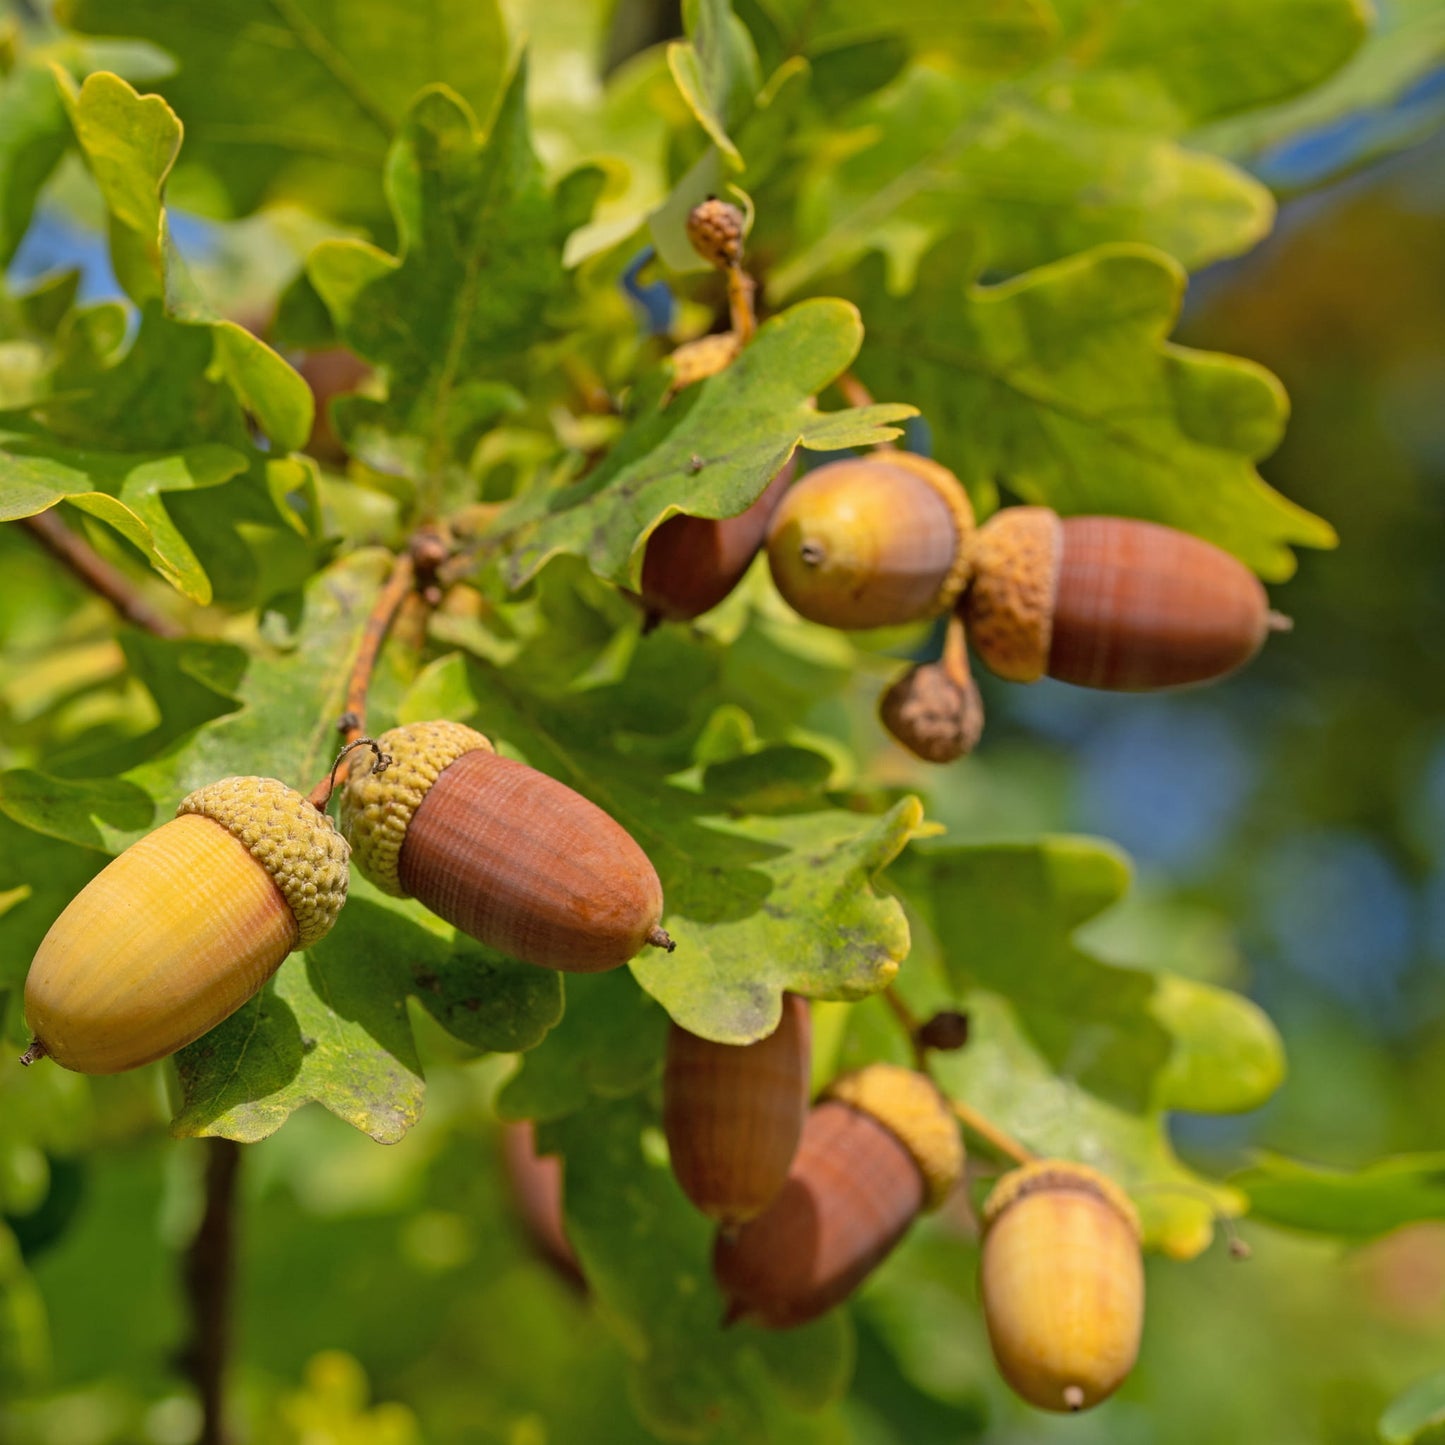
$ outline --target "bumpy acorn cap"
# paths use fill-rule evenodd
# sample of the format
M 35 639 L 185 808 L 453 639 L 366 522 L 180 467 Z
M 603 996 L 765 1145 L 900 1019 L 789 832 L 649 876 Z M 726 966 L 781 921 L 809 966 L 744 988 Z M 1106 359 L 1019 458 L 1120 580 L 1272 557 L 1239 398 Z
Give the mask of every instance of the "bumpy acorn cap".
M 835 1079 L 824 1092 L 823 1098 L 839 1101 L 871 1116 L 896 1136 L 912 1156 L 925 1181 L 925 1209 L 939 1207 L 963 1173 L 964 1147 L 952 1114 L 931 1079 L 913 1070 L 885 1063 L 877 1063 Z
M 737 207 L 713 196 L 693 208 L 687 217 L 686 231 L 690 244 L 701 257 L 714 267 L 721 268 L 737 265 L 741 261 L 745 221 L 744 213 Z
M 1011 507 L 995 514 L 975 535 L 968 553 L 973 577 L 962 607 L 969 638 L 980 658 L 999 677 L 1023 683 L 1037 681 L 1047 670 L 1062 548 L 1063 528 L 1056 513 L 1044 507 Z
M 1039 1160 L 1007 1173 L 999 1180 L 985 1202 L 982 1213 L 985 1233 L 1009 1207 L 1029 1194 L 1053 1190 L 1070 1190 L 1094 1195 L 1113 1208 L 1128 1225 L 1136 1237 L 1141 1237 L 1141 1227 L 1137 1210 L 1123 1189 L 1111 1179 L 1086 1165 L 1065 1160 Z
M 376 774 L 374 753 L 355 755 L 340 802 L 341 826 L 355 853 L 357 865 L 372 884 L 394 897 L 407 896 L 398 878 L 399 857 L 413 815 L 442 771 L 465 753 L 477 750 L 494 752 L 491 742 L 476 730 L 446 719 L 405 725 L 386 731 L 376 741 L 392 762 L 383 773 Z
M 231 777 L 209 784 L 183 798 L 176 815 L 195 814 L 209 818 L 229 831 L 269 873 L 297 921 L 298 934 L 294 949 L 305 950 L 320 940 L 332 927 L 347 896 L 349 848 L 328 817 L 296 791 L 276 779 L 259 777 Z

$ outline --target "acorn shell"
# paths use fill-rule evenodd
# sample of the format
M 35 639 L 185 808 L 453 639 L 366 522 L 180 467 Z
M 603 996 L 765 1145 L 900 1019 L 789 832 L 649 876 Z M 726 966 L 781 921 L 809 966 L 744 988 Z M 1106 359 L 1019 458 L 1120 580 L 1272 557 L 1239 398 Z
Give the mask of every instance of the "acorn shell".
M 536 1149 L 535 1126 L 531 1120 L 504 1123 L 500 1132 L 503 1167 L 512 1199 L 522 1224 L 539 1255 L 572 1285 L 585 1290 L 585 1278 L 565 1230 L 563 1198 L 564 1181 L 562 1160 L 557 1156 L 539 1154 Z
M 719 520 L 677 514 L 663 522 L 647 541 L 641 577 L 641 596 L 652 619 L 684 621 L 703 615 L 724 600 L 738 584 L 761 547 L 773 513 L 792 480 L 796 465 L 791 460 L 743 513 Z
M 1077 685 L 1125 691 L 1165 688 L 1212 680 L 1243 666 L 1261 649 L 1270 628 L 1269 599 L 1257 577 L 1237 559 L 1197 537 L 1149 522 L 1109 517 L 1065 518 L 1049 655 L 1049 675 Z
M 1003 1177 L 985 1205 L 980 1290 L 990 1341 L 1001 1372 L 1014 1390 L 1029 1403 L 1055 1412 L 1091 1408 L 1116 1390 L 1134 1366 L 1142 1331 L 1144 1284 L 1137 1213 L 1118 1185 L 1082 1165 L 1043 1160 Z
M 972 581 L 961 608 L 975 652 L 993 672 L 1012 681 L 1030 682 L 1045 674 L 1076 685 L 1119 691 L 1155 690 L 1210 681 L 1239 668 L 1258 652 L 1272 626 L 1268 598 L 1258 579 L 1237 559 L 1195 536 L 1149 522 L 1117 517 L 1058 517 L 1046 508 L 1010 508 L 995 515 L 979 531 L 970 552 Z
M 784 994 L 781 1020 L 772 1035 L 742 1047 L 698 1038 L 674 1023 L 670 1031 L 663 1078 L 663 1121 L 673 1172 L 687 1196 L 700 1210 L 725 1225 L 738 1224 L 759 1214 L 779 1192 L 787 1177 L 808 1111 L 811 1023 L 807 1002 L 797 995 Z
M 828 464 L 809 473 L 790 490 L 774 514 L 767 541 L 771 573 L 781 594 L 804 618 L 840 629 L 860 629 L 905 623 L 947 610 L 959 595 L 967 576 L 966 546 L 973 529 L 972 511 L 965 492 L 948 470 L 905 453 L 887 452 Z
M 377 740 L 396 763 L 378 775 L 364 764 L 349 776 L 340 811 L 360 869 L 381 888 L 415 898 L 455 927 L 517 959 L 566 971 L 593 972 L 621 966 L 648 944 L 671 945 L 659 928 L 663 897 L 656 873 L 643 851 L 608 814 L 562 783 L 522 763 L 497 756 L 483 737 L 457 725 L 428 723 L 396 728 Z
M 745 1319 L 769 1328 L 787 1328 L 808 1322 L 844 1301 L 895 1247 L 925 1204 L 926 1184 L 912 1154 L 892 1132 L 869 1115 L 838 1100 L 826 1100 L 810 1110 L 787 1181 L 767 1209 L 733 1233 L 720 1232 L 714 1251 L 714 1273 L 728 1304 L 727 1319 Z
M 25 986 L 25 1015 L 39 1045 L 63 1067 L 94 1074 L 122 1072 L 168 1055 L 218 1025 L 256 993 L 292 949 L 308 947 L 329 931 L 346 896 L 346 845 L 325 817 L 297 793 L 273 779 L 229 779 L 192 794 L 180 805 L 182 814 L 133 844 L 108 864 L 62 912 L 37 950 Z

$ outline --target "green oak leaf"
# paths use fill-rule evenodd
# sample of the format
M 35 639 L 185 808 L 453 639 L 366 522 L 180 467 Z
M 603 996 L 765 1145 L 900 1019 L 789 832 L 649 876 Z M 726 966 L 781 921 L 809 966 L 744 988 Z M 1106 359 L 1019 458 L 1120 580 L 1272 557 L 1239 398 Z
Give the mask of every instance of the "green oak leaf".
M 789 1410 L 816 1411 L 844 1392 L 852 1371 L 852 1329 L 844 1311 L 835 1311 L 797 1330 L 779 1333 L 723 1324 L 724 1304 L 711 1275 L 712 1224 L 689 1204 L 648 1136 L 658 1127 L 655 1109 L 636 1098 L 596 1104 L 538 1131 L 538 1149 L 563 1155 L 566 1181 L 566 1230 L 605 1317 L 632 1357 L 633 1398 L 644 1421 L 665 1438 L 697 1440 L 734 1431 L 743 1439 L 807 1437 L 764 1435 L 764 1427 Z
M 207 603 L 212 596 L 211 582 L 196 554 L 166 508 L 163 496 L 180 491 L 214 488 L 247 470 L 247 458 L 230 446 L 206 443 L 162 454 L 90 450 L 57 442 L 45 433 L 0 430 L 0 521 L 32 516 L 65 501 L 107 523 L 138 548 L 161 576 L 194 602 Z
M 26 1269 L 19 1247 L 11 1230 L 0 1221 L 0 1387 L 17 1396 L 27 1389 L 34 1389 L 48 1375 L 51 1362 L 49 1328 L 44 1298 L 38 1285 Z
M 788 777 L 787 808 L 773 814 L 738 809 L 726 788 L 720 796 L 668 775 L 670 766 L 635 743 L 637 730 L 676 729 L 675 707 L 717 693 L 721 648 L 705 654 L 693 646 L 692 677 L 665 666 L 677 650 L 663 638 L 640 639 L 618 680 L 551 698 L 536 691 L 524 657 L 507 668 L 456 654 L 426 668 L 401 708 L 404 718 L 444 716 L 473 722 L 503 751 L 557 778 L 596 802 L 634 837 L 659 873 L 665 902 L 663 923 L 678 945 L 672 954 L 648 948 L 631 965 L 632 974 L 678 1023 L 699 1035 L 739 1045 L 763 1037 L 778 1025 L 783 991 L 828 998 L 860 998 L 885 986 L 909 948 L 908 928 L 896 901 L 877 892 L 874 879 L 920 827 L 923 812 L 917 798 L 905 798 L 880 817 L 833 807 L 820 792 L 801 800 L 795 773 Z M 792 769 L 794 749 L 774 753 L 780 770 Z
M 387 163 L 388 194 L 401 242 L 396 257 L 362 241 L 325 241 L 313 251 L 307 266 L 309 281 L 327 306 L 341 342 L 386 371 L 386 403 L 353 402 L 338 414 L 344 432 L 378 428 L 408 440 L 413 454 L 400 453 L 412 480 L 435 486 L 465 462 L 483 429 L 515 403 L 501 384 L 523 380 L 526 349 L 555 334 L 548 310 L 564 297 L 570 283 L 561 258 L 566 237 L 588 218 L 602 183 L 601 171 L 585 167 L 551 187 L 533 150 L 526 115 L 526 67 L 518 64 L 485 135 L 462 97 L 439 85 L 419 95 L 402 122 Z
M 1312 1165 L 1272 1153 L 1262 1153 L 1249 1168 L 1231 1177 L 1229 1183 L 1248 1198 L 1252 1216 L 1283 1227 L 1363 1240 L 1417 1221 L 1445 1219 L 1445 1152 L 1398 1155 L 1382 1159 L 1354 1172 Z
M 693 115 L 734 169 L 742 169 L 743 159 L 728 132 L 747 114 L 762 83 L 756 50 L 746 28 L 733 12 L 729 0 L 684 0 L 683 19 L 687 40 L 670 43 L 666 56 L 674 81 Z
M 1328 524 L 1280 496 L 1262 480 L 1254 464 L 1276 446 L 1284 425 L 1287 401 L 1275 377 L 1253 361 L 1183 348 L 1166 340 L 1184 295 L 1185 274 L 1169 257 L 1142 247 L 1112 245 L 1051 265 L 997 286 L 977 286 L 967 260 L 940 247 L 921 268 L 919 289 L 906 312 L 880 304 L 864 305 L 874 319 L 857 372 L 876 394 L 914 397 L 934 428 L 937 453 L 976 496 L 988 497 L 997 482 L 1025 500 L 1068 514 L 1100 513 L 1142 517 L 1192 532 L 1233 553 L 1268 580 L 1284 580 L 1295 570 L 1290 545 L 1333 547 L 1336 536 Z M 859 288 L 872 302 L 882 302 L 880 267 L 865 266 Z
M 889 874 L 931 928 L 952 993 L 971 1016 L 969 1048 L 935 1057 L 935 1073 L 948 1092 L 973 1106 L 1036 1153 L 1079 1158 L 1121 1181 L 1138 1203 L 1148 1243 L 1175 1257 L 1189 1258 L 1209 1244 L 1215 1216 L 1239 1214 L 1246 1202 L 1240 1191 L 1212 1184 L 1181 1165 L 1171 1150 L 1163 1116 L 1168 1109 L 1238 1111 L 1256 1107 L 1272 1094 L 1284 1074 L 1280 1040 L 1262 1010 L 1238 995 L 1176 976 L 1114 967 L 1085 952 L 1073 939 L 1074 930 L 1118 899 L 1128 886 L 1128 865 L 1115 850 L 1094 840 L 1056 836 L 1027 845 L 917 845 Z
M 905 5 L 884 6 L 873 0 L 757 0 L 776 30 L 776 41 L 785 54 L 805 54 L 814 59 L 824 58 L 846 47 L 875 47 L 893 37 L 902 38 L 915 55 L 942 55 L 963 67 L 989 72 L 1005 72 L 1023 69 L 1045 57 L 1058 38 L 1059 25 L 1048 0 L 937 0 L 912 0 Z
M 420 1115 L 424 1092 L 422 1068 L 405 1005 L 409 994 L 460 1040 L 476 1048 L 512 1051 L 533 1047 L 561 1015 L 561 984 L 557 974 L 507 959 L 450 930 L 417 903 L 388 898 L 354 876 L 351 894 L 333 930 L 306 954 L 289 959 L 266 988 L 235 1014 L 176 1056 L 183 1100 L 171 1125 L 176 1136 L 214 1135 L 250 1142 L 269 1136 L 300 1106 L 314 1101 L 380 1142 L 399 1141 Z
M 971 236 L 981 264 L 1006 272 L 1020 271 L 1104 242 L 1135 241 L 1166 249 L 1190 270 L 1249 249 L 1270 231 L 1274 205 L 1265 187 L 1218 156 L 1183 149 L 1166 127 L 1145 125 L 1133 109 L 1063 103 L 1046 88 L 979 84 L 946 72 L 919 66 L 845 117 L 846 131 L 822 157 L 798 190 L 796 228 L 788 253 L 768 275 L 768 295 L 775 303 L 854 266 L 867 253 L 878 250 L 888 258 L 891 292 L 911 291 L 919 258 L 946 234 Z
M 526 494 L 498 520 L 496 530 L 509 544 L 502 571 L 509 586 L 518 588 L 534 577 L 551 557 L 564 553 L 582 556 L 599 576 L 636 588 L 646 539 L 667 517 L 680 513 L 703 517 L 735 516 L 754 502 L 799 446 L 820 451 L 870 445 L 899 435 L 891 424 L 915 413 L 910 405 L 883 405 L 825 413 L 816 410 L 812 398 L 853 362 L 863 338 L 860 314 L 847 302 L 823 299 L 801 303 L 766 322 L 732 365 L 667 403 L 655 395 L 643 402 L 627 433 L 600 466 L 581 480 L 549 492 Z
M 1381 1445 L 1440 1445 L 1445 1439 L 1445 1370 L 1440 1370 L 1417 1382 L 1391 1402 L 1380 1418 L 1378 1426 Z
M 387 220 L 380 182 L 386 152 L 417 89 L 437 81 L 453 87 L 480 116 L 489 114 L 502 83 L 508 56 L 507 32 L 496 0 L 418 0 L 400 7 L 391 0 L 279 0 L 260 15 L 251 0 L 214 0 L 200 9 L 184 0 L 63 0 L 57 7 L 61 22 L 84 33 L 146 39 L 175 57 L 178 70 L 155 84 L 187 126 L 187 145 L 177 173 L 190 204 L 226 214 L 245 214 L 267 203 L 290 201 L 335 218 L 384 228 Z
M 8 266 L 28 229 L 36 198 L 70 143 L 69 128 L 49 69 L 27 56 L 0 81 L 0 268 Z

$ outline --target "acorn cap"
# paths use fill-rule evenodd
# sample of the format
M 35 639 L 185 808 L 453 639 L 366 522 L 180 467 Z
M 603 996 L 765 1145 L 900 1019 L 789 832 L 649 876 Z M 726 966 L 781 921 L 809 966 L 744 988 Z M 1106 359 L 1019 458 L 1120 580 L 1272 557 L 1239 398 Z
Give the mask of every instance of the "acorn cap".
M 688 239 L 694 250 L 711 265 L 720 269 L 737 265 L 742 257 L 745 222 L 744 214 L 738 207 L 715 197 L 709 197 L 689 211 L 685 228 Z
M 1034 682 L 1044 675 L 1048 666 L 1062 546 L 1062 526 L 1056 513 L 1044 507 L 1011 507 L 997 513 L 974 535 L 968 555 L 973 577 L 962 606 L 969 638 L 981 660 L 998 676 L 1017 682 Z
M 912 1156 L 925 1181 L 925 1208 L 933 1209 L 941 1205 L 964 1171 L 964 1149 L 958 1128 L 937 1087 L 926 1076 L 910 1069 L 884 1063 L 876 1063 L 833 1080 L 822 1097 L 835 1100 L 869 1115 L 895 1135 Z
M 298 932 L 294 950 L 304 950 L 319 941 L 332 927 L 347 896 L 349 848 L 328 817 L 296 791 L 274 778 L 230 777 L 205 786 L 184 798 L 177 809 L 177 817 L 193 813 L 211 819 L 232 834 L 268 872 L 295 917 Z
M 1039 1160 L 1009 1172 L 1000 1179 L 985 1201 L 981 1214 L 985 1233 L 1010 1206 L 1030 1194 L 1053 1190 L 1072 1190 L 1093 1195 L 1112 1207 L 1126 1223 L 1137 1239 L 1143 1236 L 1136 1208 L 1124 1190 L 1111 1179 L 1086 1165 L 1065 1160 Z
M 404 725 L 385 732 L 375 741 L 392 760 L 384 772 L 376 773 L 374 754 L 353 761 L 340 802 L 341 827 L 355 851 L 357 866 L 382 891 L 396 897 L 408 896 L 397 875 L 401 851 L 413 815 L 443 770 L 463 755 L 476 750 L 495 752 L 488 738 L 473 729 L 451 721 L 441 720 Z

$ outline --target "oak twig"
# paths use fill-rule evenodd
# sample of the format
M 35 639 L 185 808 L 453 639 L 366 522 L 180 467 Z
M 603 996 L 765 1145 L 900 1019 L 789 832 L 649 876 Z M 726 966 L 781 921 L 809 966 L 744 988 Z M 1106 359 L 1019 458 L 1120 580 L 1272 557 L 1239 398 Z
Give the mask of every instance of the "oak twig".
M 183 1261 L 183 1279 L 191 1320 L 191 1336 L 181 1355 L 182 1367 L 196 1388 L 202 1411 L 202 1426 L 196 1445 L 224 1445 L 229 1438 L 225 1426 L 225 1378 L 232 1337 L 231 1305 L 235 1271 L 236 1197 L 241 1148 L 235 1141 L 208 1137 L 204 1181 L 204 1212 Z
M 65 525 L 54 509 L 20 519 L 21 523 L 42 546 L 65 565 L 82 583 L 107 601 L 130 623 L 158 637 L 176 639 L 186 635 L 185 629 L 152 606 L 123 572 L 98 554 L 82 536 Z

